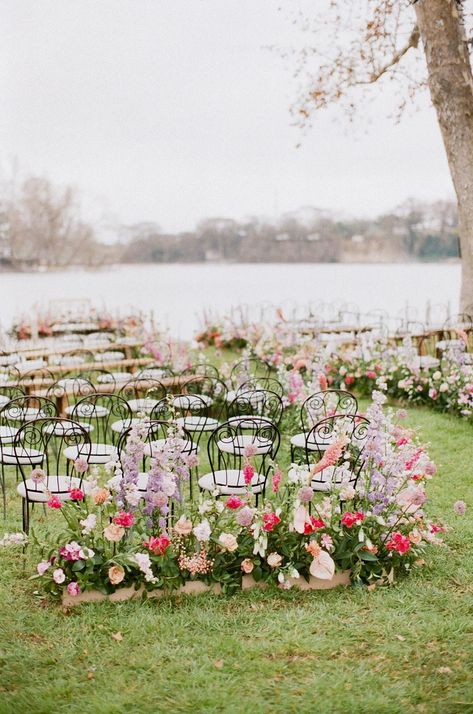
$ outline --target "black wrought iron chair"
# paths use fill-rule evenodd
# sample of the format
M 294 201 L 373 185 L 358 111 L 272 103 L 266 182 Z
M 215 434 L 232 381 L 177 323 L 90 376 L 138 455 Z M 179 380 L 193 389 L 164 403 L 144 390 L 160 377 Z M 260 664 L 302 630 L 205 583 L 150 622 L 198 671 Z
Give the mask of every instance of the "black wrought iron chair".
M 312 475 L 311 486 L 314 491 L 323 492 L 329 492 L 342 484 L 348 485 L 356 488 L 360 473 L 365 463 L 365 456 L 364 451 L 367 443 L 369 419 L 352 414 L 338 414 L 323 419 L 313 426 L 307 434 L 307 446 L 305 450 L 306 463 L 309 469 L 314 466 L 317 472 Z M 329 446 L 334 444 L 338 441 L 345 442 L 341 448 L 341 455 L 334 464 L 328 464 L 317 471 L 317 465 L 323 466 L 323 460 Z
M 22 498 L 23 508 L 23 531 L 29 533 L 30 509 L 37 503 L 47 503 L 51 497 L 57 497 L 61 502 L 71 498 L 71 489 L 80 489 L 82 485 L 83 473 L 76 472 L 74 464 L 65 469 L 64 451 L 68 448 L 75 448 L 87 462 L 90 451 L 90 438 L 86 431 L 78 424 L 72 421 L 53 417 L 37 419 L 24 424 L 16 434 L 13 444 L 13 449 L 22 478 L 16 489 Z M 40 461 L 32 454 L 41 454 Z M 60 436 L 57 427 L 61 423 L 61 431 Z
M 292 436 L 290 441 L 291 447 L 291 462 L 294 463 L 299 452 L 302 457 L 307 449 L 311 450 L 312 445 L 308 440 L 308 433 L 313 426 L 323 418 L 337 414 L 357 414 L 358 410 L 358 402 L 355 396 L 346 390 L 331 389 L 318 392 L 311 395 L 301 404 L 300 417 L 301 432 Z
M 280 435 L 279 430 L 275 423 L 263 418 L 254 419 L 248 416 L 244 427 L 239 423 L 225 422 L 215 429 L 210 436 L 207 447 L 207 453 L 210 466 L 210 471 L 199 478 L 198 483 L 200 489 L 212 492 L 216 492 L 220 495 L 243 495 L 249 490 L 255 495 L 257 503 L 259 497 L 265 493 L 266 483 L 271 464 L 276 457 L 280 443 Z M 250 460 L 245 451 L 245 439 L 249 436 L 256 447 Z M 245 466 L 249 460 L 254 471 L 248 484 L 245 483 Z

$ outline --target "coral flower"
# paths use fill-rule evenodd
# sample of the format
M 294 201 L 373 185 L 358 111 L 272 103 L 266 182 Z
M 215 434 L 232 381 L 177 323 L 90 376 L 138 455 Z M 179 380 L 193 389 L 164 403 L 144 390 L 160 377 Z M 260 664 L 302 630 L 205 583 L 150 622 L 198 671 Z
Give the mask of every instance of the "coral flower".
M 348 528 L 352 528 L 354 524 L 359 525 L 365 518 L 364 514 L 360 512 L 350 513 L 352 512 L 345 512 L 341 519 L 341 523 Z
M 47 502 L 48 507 L 56 509 L 60 509 L 62 507 L 62 503 L 58 496 L 52 495 Z
M 135 518 L 133 514 L 134 513 L 122 511 L 118 513 L 113 517 L 113 522 L 117 525 L 125 527 L 129 527 L 133 526 L 135 522 Z
M 262 518 L 263 522 L 263 529 L 269 532 L 273 530 L 276 525 L 280 522 L 280 518 L 273 511 L 272 513 L 267 513 L 263 514 Z

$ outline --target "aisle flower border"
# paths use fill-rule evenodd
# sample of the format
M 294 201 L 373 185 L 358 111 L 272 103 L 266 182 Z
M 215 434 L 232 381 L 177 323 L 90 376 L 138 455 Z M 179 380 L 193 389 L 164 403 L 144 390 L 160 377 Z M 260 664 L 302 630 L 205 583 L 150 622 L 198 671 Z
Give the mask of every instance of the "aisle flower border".
M 347 573 L 354 584 L 386 585 L 424 563 L 427 546 L 441 543 L 440 534 L 445 527 L 428 520 L 423 507 L 427 497 L 424 486 L 436 470 L 425 449 L 412 432 L 401 426 L 395 413 L 383 411 L 384 395 L 376 391 L 367 413 L 370 423 L 365 449 L 367 460 L 356 489 L 345 479 L 329 494 L 314 495 L 310 483 L 316 470 L 342 468 L 349 474 L 351 448 L 341 432 L 320 463 L 310 468 L 294 465 L 284 475 L 275 463 L 265 502 L 256 509 L 251 491 L 224 498 L 213 496 L 186 503 L 182 491 L 196 460 L 183 453 L 184 441 L 176 425 L 168 443 L 151 461 L 148 490 L 143 499 L 136 489 L 143 449 L 143 424 L 136 424 L 128 440 L 126 459 L 108 464 L 109 478 L 103 485 L 97 472 L 90 475 L 81 490 L 75 489 L 69 502 L 49 504 L 61 511 L 67 528 L 42 544 L 34 533 L 30 541 L 42 554 L 33 578 L 39 580 L 41 589 L 68 602 L 92 599 L 131 597 L 207 589 L 231 594 L 250 584 L 288 589 L 299 585 L 302 589 L 348 583 Z M 251 446 L 246 453 L 245 475 L 250 484 L 253 472 Z M 102 594 L 89 597 L 91 590 Z

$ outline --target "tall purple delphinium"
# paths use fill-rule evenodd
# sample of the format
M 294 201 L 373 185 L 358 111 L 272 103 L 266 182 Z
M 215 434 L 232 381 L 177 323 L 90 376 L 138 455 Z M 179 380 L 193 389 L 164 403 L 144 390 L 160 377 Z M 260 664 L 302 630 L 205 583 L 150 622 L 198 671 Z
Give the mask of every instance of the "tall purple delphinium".
M 147 432 L 147 426 L 145 420 L 132 425 L 126 444 L 126 448 L 121 457 L 121 463 L 118 467 L 121 471 L 121 477 L 115 499 L 118 507 L 122 508 L 126 507 L 132 509 L 137 507 L 140 499 L 140 495 L 138 491 L 138 479 L 145 446 L 144 437 Z

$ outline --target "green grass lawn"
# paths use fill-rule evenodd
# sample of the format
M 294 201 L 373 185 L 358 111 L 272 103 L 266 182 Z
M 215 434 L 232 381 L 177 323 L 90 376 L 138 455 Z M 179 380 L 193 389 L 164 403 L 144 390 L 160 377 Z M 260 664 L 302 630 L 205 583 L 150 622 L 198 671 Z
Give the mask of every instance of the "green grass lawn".
M 27 580 L 32 564 L 24 568 L 18 550 L 0 550 L 0 713 L 110 714 L 149 712 L 295 712 L 429 712 L 473 712 L 473 428 L 459 419 L 417 409 L 409 410 L 409 424 L 418 428 L 440 470 L 429 486 L 429 513 L 451 524 L 445 547 L 429 550 L 426 566 L 392 587 L 371 591 L 353 588 L 323 592 L 247 592 L 233 596 L 177 596 L 159 601 L 89 604 L 64 614 L 59 605 L 34 595 L 35 583 Z M 20 500 L 10 497 L 5 531 L 21 528 Z M 460 498 L 468 504 L 466 516 L 456 516 L 451 505 Z M 41 510 L 33 514 L 33 526 L 42 519 Z

